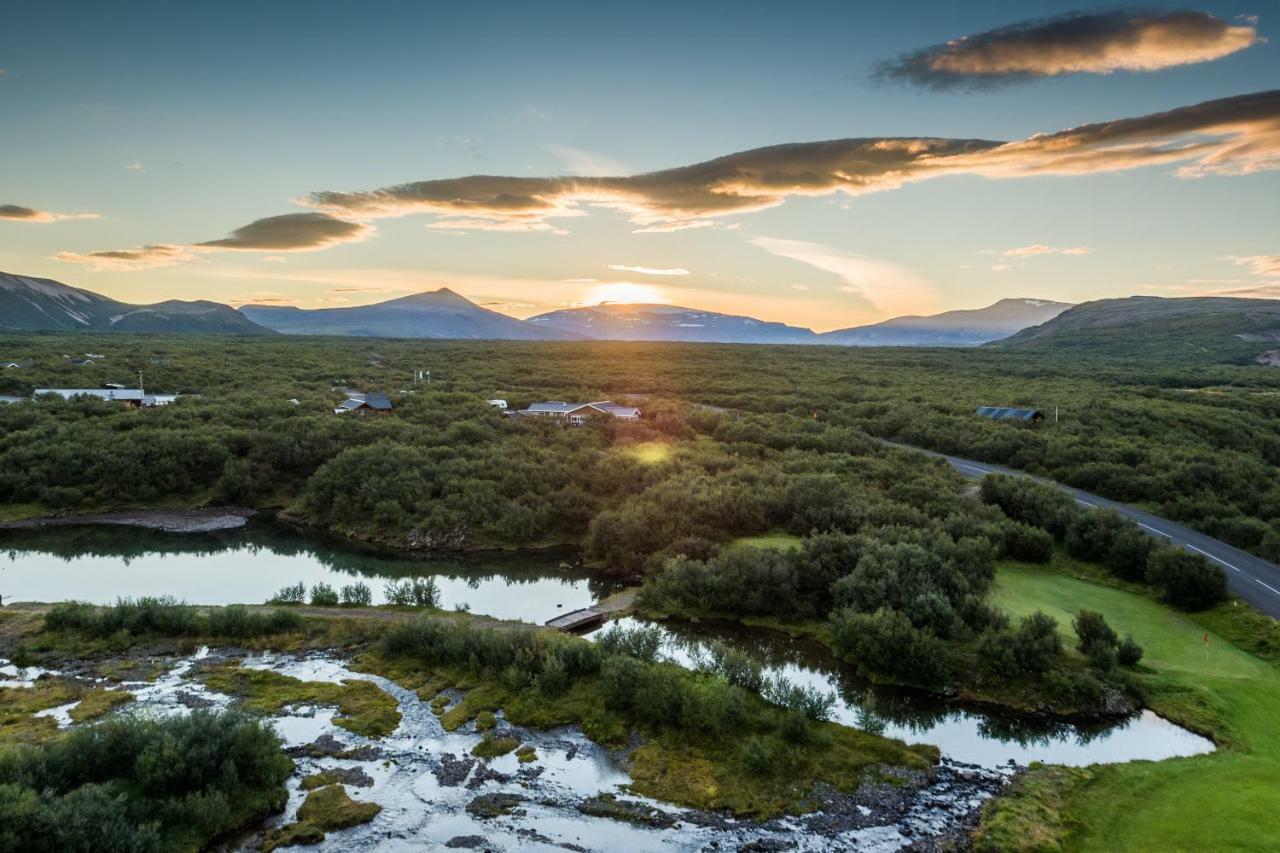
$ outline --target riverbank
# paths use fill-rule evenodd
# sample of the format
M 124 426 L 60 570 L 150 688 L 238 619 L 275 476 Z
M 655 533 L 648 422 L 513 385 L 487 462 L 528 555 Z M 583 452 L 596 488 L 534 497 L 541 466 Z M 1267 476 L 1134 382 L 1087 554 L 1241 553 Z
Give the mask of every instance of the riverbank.
M 256 510 L 234 507 L 186 509 L 144 509 L 84 514 L 48 515 L 4 521 L 0 521 L 0 530 L 31 530 L 44 528 L 99 525 L 134 527 L 172 533 L 203 533 L 237 529 L 245 526 Z

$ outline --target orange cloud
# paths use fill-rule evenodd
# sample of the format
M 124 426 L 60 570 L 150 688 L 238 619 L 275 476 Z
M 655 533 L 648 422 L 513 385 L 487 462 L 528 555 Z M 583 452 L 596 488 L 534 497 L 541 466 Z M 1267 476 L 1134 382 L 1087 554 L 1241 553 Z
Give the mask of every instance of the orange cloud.
M 0 204 L 0 220 L 46 223 L 71 220 L 90 220 L 100 218 L 98 214 L 91 213 L 68 214 L 51 212 L 14 204 Z
M 1097 13 L 1071 13 L 1051 18 L 1023 22 L 950 41 L 907 54 L 877 66 L 873 77 L 938 89 L 962 87 L 981 88 L 1037 78 L 1079 73 L 1108 74 L 1117 71 L 1152 71 L 1219 59 L 1265 41 L 1256 31 L 1256 20 L 1233 26 L 1210 14 L 1196 11 L 1151 12 L 1122 10 Z

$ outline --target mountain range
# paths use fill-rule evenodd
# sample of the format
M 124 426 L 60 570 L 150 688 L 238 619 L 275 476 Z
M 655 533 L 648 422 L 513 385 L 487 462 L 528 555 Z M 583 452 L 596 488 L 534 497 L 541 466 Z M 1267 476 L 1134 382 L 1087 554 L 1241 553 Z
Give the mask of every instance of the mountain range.
M 558 310 L 522 320 L 480 306 L 446 288 L 360 307 L 311 309 L 247 304 L 238 310 L 216 302 L 171 300 L 150 305 L 133 305 L 47 279 L 0 273 L 0 331 L 74 330 L 191 333 L 329 335 L 442 339 L 613 340 L 865 346 L 983 346 L 1131 357 L 1158 357 L 1280 364 L 1280 300 L 1203 297 L 1175 298 L 1139 297 L 1099 300 L 1074 306 L 1046 299 L 1007 298 L 981 309 L 951 311 L 926 317 L 904 316 L 869 325 L 818 334 L 809 329 L 737 315 L 665 305 L 619 303 Z
M 445 339 L 569 340 L 583 337 L 570 331 L 546 328 L 479 306 L 446 287 L 370 305 L 340 308 L 307 309 L 279 306 L 245 305 L 239 310 L 251 321 L 278 332 L 292 334 Z
M 272 334 L 271 330 L 255 324 L 233 308 L 216 302 L 171 300 L 148 305 L 135 305 L 116 301 L 102 295 L 48 279 L 27 277 L 0 272 L 0 330 L 9 331 L 74 330 L 152 332 L 197 332 L 231 334 Z

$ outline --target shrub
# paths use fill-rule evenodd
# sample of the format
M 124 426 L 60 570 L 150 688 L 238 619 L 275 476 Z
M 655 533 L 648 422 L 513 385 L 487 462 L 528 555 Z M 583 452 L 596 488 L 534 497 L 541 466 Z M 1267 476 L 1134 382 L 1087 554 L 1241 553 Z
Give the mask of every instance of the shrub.
M 283 587 L 267 603 L 274 604 L 301 604 L 305 602 L 306 596 L 306 585 L 301 581 L 296 584 Z
M 947 678 L 952 668 L 950 651 L 941 640 L 914 627 L 906 616 L 896 611 L 883 609 L 871 614 L 859 613 L 850 608 L 832 613 L 833 648 L 838 655 L 857 664 L 860 669 L 891 676 L 904 682 L 935 686 Z
M 1108 648 L 1114 647 L 1118 642 L 1118 637 L 1114 631 L 1106 622 L 1102 614 L 1082 609 L 1073 620 L 1073 627 L 1078 639 L 1078 647 L 1082 653 L 1088 654 L 1094 649 L 1100 646 Z
M 664 635 L 662 629 L 656 626 L 640 626 L 629 628 L 615 623 L 597 636 L 595 641 L 596 645 L 604 655 L 623 655 L 649 662 L 656 661 L 661 651 Z
M 265 613 L 251 610 L 241 605 L 213 608 L 204 615 L 196 608 L 169 598 L 142 598 L 137 600 L 121 599 L 115 606 L 98 608 L 82 603 L 73 602 L 56 605 L 47 612 L 44 619 L 44 628 L 52 631 L 73 630 L 98 638 L 121 634 L 132 636 L 201 637 L 225 637 L 241 639 L 295 631 L 301 627 L 302 621 L 298 614 L 285 610 L 273 610 Z
M 1080 511 L 1069 495 L 1057 487 L 1026 478 L 1003 475 L 988 475 L 981 480 L 980 493 L 983 501 L 1000 507 L 1004 514 L 1015 521 L 1045 529 L 1055 536 L 1064 535 L 1070 522 Z
M 1011 520 L 1003 526 L 1004 534 L 1004 553 L 1011 559 L 1025 562 L 1046 563 L 1051 559 L 1053 551 L 1053 537 L 1047 530 Z
M 1027 673 L 1044 673 L 1051 669 L 1061 653 L 1061 641 L 1057 631 L 1057 621 L 1042 612 L 1038 612 L 1023 618 L 1016 630 L 1000 629 L 991 630 L 984 634 L 979 643 L 978 650 L 987 665 L 995 672 L 1012 678 Z
M 384 586 L 384 594 L 389 604 L 399 606 L 406 606 L 438 609 L 440 600 L 439 589 L 434 578 L 429 576 L 424 578 L 416 578 L 399 581 L 387 581 Z
M 341 589 L 340 597 L 343 606 L 362 607 L 372 605 L 372 593 L 370 587 L 361 581 L 350 585 L 344 585 Z
M 740 758 L 744 766 L 751 772 L 758 775 L 762 775 L 768 772 L 773 765 L 774 751 L 771 743 L 766 739 L 756 736 L 751 736 L 743 745 L 740 751 Z
M 339 596 L 337 591 L 327 583 L 321 582 L 312 586 L 311 591 L 310 602 L 312 606 L 321 606 L 326 607 L 337 606 L 339 603 Z
M 1147 582 L 1160 590 L 1169 602 L 1182 609 L 1193 611 L 1206 609 L 1224 601 L 1227 594 L 1226 576 L 1222 569 L 1209 563 L 1204 557 L 1170 546 L 1164 546 L 1153 550 L 1147 564 L 1146 575 Z
M 1144 651 L 1142 647 L 1135 641 L 1131 635 L 1127 635 L 1120 643 L 1117 648 L 1117 659 L 1120 664 L 1131 667 L 1137 665 L 1143 656 Z

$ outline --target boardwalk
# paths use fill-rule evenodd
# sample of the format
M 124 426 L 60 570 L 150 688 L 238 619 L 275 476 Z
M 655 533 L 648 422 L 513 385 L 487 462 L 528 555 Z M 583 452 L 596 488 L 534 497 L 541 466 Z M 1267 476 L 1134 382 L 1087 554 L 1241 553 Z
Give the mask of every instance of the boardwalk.
M 593 608 L 584 608 L 563 614 L 545 622 L 545 626 L 565 631 L 575 631 L 585 627 L 593 626 L 604 621 L 607 615 L 606 611 Z

